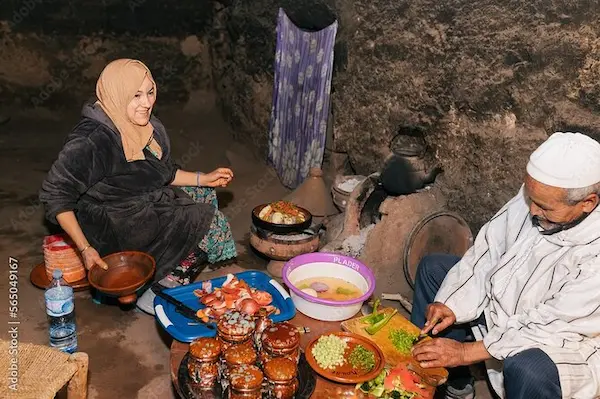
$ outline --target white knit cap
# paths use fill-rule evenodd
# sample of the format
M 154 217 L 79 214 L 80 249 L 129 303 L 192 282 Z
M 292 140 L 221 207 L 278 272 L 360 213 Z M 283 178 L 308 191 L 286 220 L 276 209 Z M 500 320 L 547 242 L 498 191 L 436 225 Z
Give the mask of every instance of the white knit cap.
M 600 142 L 580 133 L 557 132 L 552 135 L 531 154 L 527 169 L 527 173 L 534 179 L 546 185 L 563 188 L 580 188 L 589 186 L 600 182 Z

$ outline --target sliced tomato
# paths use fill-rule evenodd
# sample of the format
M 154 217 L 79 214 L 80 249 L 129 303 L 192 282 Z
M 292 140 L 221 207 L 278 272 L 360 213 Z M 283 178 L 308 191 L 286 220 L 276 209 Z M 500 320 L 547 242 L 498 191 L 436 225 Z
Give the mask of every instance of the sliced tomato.
M 272 296 L 268 292 L 262 291 L 257 291 L 252 293 L 252 298 L 261 306 L 266 306 L 272 303 Z
M 226 299 L 225 300 L 226 308 L 228 309 L 232 309 L 236 308 L 236 301 L 234 299 L 228 298 Z
M 222 299 L 228 302 L 234 302 L 239 299 L 239 295 L 234 294 L 230 293 L 224 293 Z
M 240 292 L 239 288 L 230 286 L 223 286 L 222 290 L 224 294 L 228 294 L 239 295 L 239 291 Z
M 215 317 L 219 317 L 226 313 L 229 310 L 225 307 L 223 307 L 219 309 L 215 309 L 214 312 Z
M 225 301 L 217 300 L 215 300 L 215 301 L 211 303 L 211 307 L 216 310 L 219 309 L 225 309 L 227 308 L 226 303 Z
M 217 299 L 216 295 L 213 293 L 211 294 L 206 295 L 200 299 L 201 303 L 208 306 Z
M 405 364 L 400 364 L 390 371 L 384 382 L 384 388 L 388 390 L 393 390 L 398 388 L 421 395 L 426 395 L 426 390 L 420 386 L 422 382 L 421 378 L 415 373 L 407 368 Z

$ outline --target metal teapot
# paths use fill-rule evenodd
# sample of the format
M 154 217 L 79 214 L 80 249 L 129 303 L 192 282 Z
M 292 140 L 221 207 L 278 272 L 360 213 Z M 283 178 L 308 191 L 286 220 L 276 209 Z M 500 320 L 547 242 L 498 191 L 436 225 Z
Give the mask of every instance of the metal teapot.
M 434 182 L 438 174 L 442 172 L 442 168 L 436 164 L 432 167 L 428 167 L 428 163 L 426 157 L 426 146 L 423 138 L 410 135 L 400 134 L 393 139 L 390 145 L 390 151 L 385 160 L 380 176 L 380 181 L 384 189 L 391 195 L 407 195 L 415 192 Z

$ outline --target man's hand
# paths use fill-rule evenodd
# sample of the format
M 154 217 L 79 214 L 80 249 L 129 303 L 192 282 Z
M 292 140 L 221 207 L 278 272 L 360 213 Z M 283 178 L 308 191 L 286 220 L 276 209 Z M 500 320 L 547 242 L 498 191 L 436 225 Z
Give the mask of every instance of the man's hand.
M 414 346 L 412 350 L 413 357 L 420 363 L 421 367 L 426 368 L 446 367 L 450 368 L 459 366 L 466 365 L 466 348 L 465 344 L 459 342 L 451 339 L 443 338 L 434 338 L 434 339 L 422 341 Z
M 434 336 L 436 335 L 456 322 L 456 317 L 452 310 L 442 303 L 436 302 L 428 305 L 426 312 L 426 322 L 424 327 L 421 332 L 423 334 L 427 334 L 430 330 Z
M 200 176 L 200 186 L 215 187 L 226 187 L 229 182 L 233 179 L 233 172 L 228 168 L 217 168 L 217 169 L 209 173 Z

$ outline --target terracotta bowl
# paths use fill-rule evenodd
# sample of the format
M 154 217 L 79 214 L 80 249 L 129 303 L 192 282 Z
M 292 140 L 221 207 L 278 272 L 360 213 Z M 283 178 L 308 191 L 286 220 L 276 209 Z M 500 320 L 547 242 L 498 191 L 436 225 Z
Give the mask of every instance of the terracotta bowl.
M 156 266 L 154 258 L 146 253 L 133 251 L 126 251 L 112 254 L 102 258 L 108 265 L 108 269 L 105 270 L 98 266 L 92 267 L 88 274 L 88 279 L 91 286 L 107 296 L 116 297 L 121 304 L 127 305 L 135 302 L 137 299 L 136 291 L 148 282 L 152 277 L 155 271 Z

